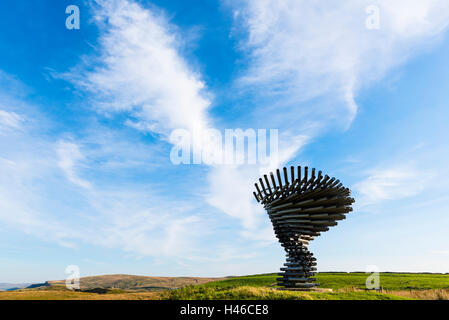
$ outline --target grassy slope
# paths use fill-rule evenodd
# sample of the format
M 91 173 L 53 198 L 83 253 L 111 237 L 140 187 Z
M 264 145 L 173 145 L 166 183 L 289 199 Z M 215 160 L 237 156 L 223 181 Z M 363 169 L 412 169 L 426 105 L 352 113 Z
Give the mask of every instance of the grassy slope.
M 268 274 L 239 277 L 212 282 L 200 286 L 188 287 L 167 293 L 169 299 L 327 299 L 354 299 L 361 300 L 366 299 L 375 300 L 406 299 L 447 299 L 449 295 L 449 275 L 429 274 L 385 273 L 380 274 L 380 283 L 383 292 L 365 291 L 365 282 L 368 274 L 362 273 L 320 273 L 316 277 L 322 288 L 331 288 L 335 291 L 331 293 L 307 292 L 288 292 L 275 290 L 277 274 Z
M 449 289 L 449 274 L 419 274 L 397 273 L 380 273 L 380 286 L 385 290 L 411 290 Z M 322 288 L 342 289 L 349 288 L 365 289 L 365 282 L 368 275 L 364 273 L 318 273 L 315 278 Z M 217 287 L 252 286 L 260 287 L 261 286 L 275 286 L 277 274 L 264 274 L 262 275 L 256 275 L 239 277 L 212 282 L 204 285 L 210 287 Z
M 108 293 L 103 294 L 84 292 L 80 292 L 68 290 L 63 286 L 56 285 L 56 286 L 38 289 L 25 289 L 7 292 L 0 292 L 0 300 L 143 300 L 141 299 L 150 300 L 160 299 L 160 292 L 148 291 L 150 292 L 132 292 L 115 289 L 108 290 Z
M 36 289 L 28 289 L 11 292 L 0 292 L 0 299 L 128 299 L 275 299 L 295 299 L 299 300 L 320 299 L 353 299 L 360 300 L 364 299 L 377 300 L 403 299 L 407 298 L 418 299 L 449 299 L 449 275 L 429 274 L 405 274 L 383 273 L 380 277 L 380 283 L 384 292 L 364 291 L 367 274 L 361 273 L 320 273 L 316 277 L 322 288 L 330 288 L 335 289 L 333 293 L 280 291 L 275 289 L 275 282 L 276 274 L 255 275 L 218 280 L 197 285 L 189 285 L 181 289 L 171 290 L 138 292 L 134 290 L 110 289 L 104 294 L 85 292 L 74 292 L 66 290 L 60 283 L 53 282 L 51 287 Z M 113 279 L 103 278 L 99 283 L 99 279 L 89 279 L 88 282 L 98 287 L 101 283 L 113 283 L 124 286 L 121 281 L 126 281 L 125 288 L 132 288 L 131 282 L 129 278 L 121 279 L 117 274 Z M 138 282 L 136 278 L 130 278 L 136 281 L 137 286 L 133 288 L 142 289 L 142 283 Z M 192 279 L 206 279 L 204 278 L 188 278 Z

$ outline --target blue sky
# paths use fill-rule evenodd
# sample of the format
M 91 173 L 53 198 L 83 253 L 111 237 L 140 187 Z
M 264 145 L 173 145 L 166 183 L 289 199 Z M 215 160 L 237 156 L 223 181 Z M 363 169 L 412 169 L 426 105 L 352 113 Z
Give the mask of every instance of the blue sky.
M 131 0 L 95 1 L 45 1 L 34 2 L 8 1 L 0 15 L 0 245 L 0 282 L 34 282 L 64 278 L 66 265 L 79 265 L 82 276 L 118 273 L 164 276 L 218 276 L 275 272 L 283 264 L 284 255 L 273 234 L 268 217 L 252 196 L 253 184 L 264 169 L 259 165 L 174 165 L 169 158 L 174 143 L 169 135 L 175 129 L 279 129 L 279 156 L 276 166 L 309 165 L 338 178 L 352 190 L 357 203 L 348 218 L 309 245 L 318 260 L 318 270 L 364 270 L 372 264 L 384 271 L 416 271 L 449 272 L 448 142 L 449 42 L 449 4 L 444 0 L 359 1 L 343 4 L 292 0 L 278 1 L 135 1 Z M 67 30 L 65 7 L 75 4 L 80 7 L 80 30 Z M 366 28 L 366 21 L 372 14 L 365 9 L 373 4 L 378 10 L 379 28 Z

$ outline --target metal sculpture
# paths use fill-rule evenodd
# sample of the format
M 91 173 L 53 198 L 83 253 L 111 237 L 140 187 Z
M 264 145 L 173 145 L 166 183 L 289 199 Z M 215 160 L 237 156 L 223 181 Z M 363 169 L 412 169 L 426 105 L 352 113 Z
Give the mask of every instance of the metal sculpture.
M 295 177 L 295 167 L 291 166 L 289 180 L 287 167 L 283 167 L 283 182 L 280 170 L 276 169 L 277 183 L 274 174 L 270 172 L 270 181 L 266 175 L 259 179 L 259 184 L 255 182 L 256 192 L 253 193 L 257 201 L 263 204 L 272 222 L 275 234 L 284 248 L 287 256 L 285 267 L 280 269 L 282 273 L 277 274 L 283 277 L 277 279 L 278 285 L 287 288 L 294 288 L 305 289 L 320 286 L 315 282 L 316 260 L 308 249 L 308 243 L 323 232 L 328 231 L 329 227 L 337 225 L 337 220 L 344 220 L 346 214 L 352 211 L 351 205 L 356 201 L 350 197 L 351 191 L 343 186 L 340 181 L 323 174 L 320 170 L 316 176 L 316 170 L 312 168 L 310 178 L 307 165 L 302 172 L 301 166 L 297 166 L 297 172 Z

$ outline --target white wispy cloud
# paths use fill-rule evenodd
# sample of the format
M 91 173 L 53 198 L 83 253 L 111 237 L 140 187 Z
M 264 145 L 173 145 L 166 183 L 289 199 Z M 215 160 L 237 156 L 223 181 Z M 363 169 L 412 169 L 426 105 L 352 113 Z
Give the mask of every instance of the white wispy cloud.
M 307 113 L 309 120 L 311 116 L 318 117 L 321 122 L 328 117 L 348 124 L 352 121 L 357 111 L 355 100 L 357 90 L 382 77 L 394 67 L 404 62 L 426 45 L 433 42 L 446 30 L 449 22 L 449 3 L 444 0 L 402 0 L 396 1 L 382 0 L 374 2 L 369 0 L 336 2 L 296 0 L 243 0 L 234 5 L 240 13 L 236 21 L 243 24 L 248 32 L 248 39 L 244 47 L 250 57 L 250 65 L 246 74 L 240 81 L 260 92 L 268 92 L 282 98 L 284 106 L 294 104 L 296 113 Z M 373 4 L 379 11 L 380 22 L 379 29 L 366 29 L 366 21 L 369 16 L 365 9 Z M 327 103 L 315 101 L 315 106 L 306 111 L 302 110 L 298 103 L 314 98 L 326 97 Z
M 149 179 L 140 175 L 143 171 L 131 172 L 130 168 L 165 165 L 168 157 L 165 143 L 171 130 L 181 128 L 196 131 L 212 128 L 213 122 L 207 112 L 213 100 L 202 78 L 181 54 L 184 43 L 181 32 L 158 10 L 130 0 L 98 1 L 93 13 L 99 28 L 99 43 L 96 56 L 88 57 L 70 73 L 62 75 L 86 92 L 91 106 L 106 116 L 126 115 L 123 124 L 142 132 L 158 133 L 150 151 L 142 142 L 130 141 L 119 133 L 109 135 L 100 129 L 76 134 L 76 138 L 55 137 L 56 143 L 36 130 L 32 133 L 25 130 L 0 140 L 0 220 L 8 226 L 66 246 L 76 246 L 84 243 L 119 249 L 135 255 L 176 258 L 182 263 L 196 259 L 200 261 L 226 261 L 245 258 L 252 245 L 248 240 L 259 242 L 274 241 L 273 233 L 261 206 L 256 204 L 251 193 L 255 181 L 261 173 L 259 166 L 212 166 L 197 171 L 208 179 L 197 176 L 199 188 L 192 187 L 188 198 L 179 199 L 179 189 L 161 196 L 161 187 L 169 188 L 158 173 Z M 325 1 L 238 1 L 237 21 L 243 21 L 249 33 L 248 43 L 244 47 L 250 58 L 250 66 L 241 81 L 264 99 L 271 94 L 277 98 L 251 108 L 260 120 L 247 123 L 268 128 L 289 128 L 287 132 L 280 132 L 279 158 L 263 170 L 271 170 L 288 162 L 324 128 L 335 122 L 350 122 L 358 110 L 354 98 L 359 88 L 379 79 L 395 66 L 407 60 L 417 48 L 438 38 L 447 29 L 448 5 L 442 1 L 379 1 L 381 24 L 379 30 L 366 30 L 365 25 L 367 1 L 330 3 Z M 377 167 L 367 172 L 366 177 L 354 186 L 361 197 L 356 203 L 371 204 L 418 195 L 430 184 L 423 178 L 415 165 L 399 165 L 381 169 Z M 6 109 L 0 113 L 0 127 L 23 128 L 25 119 L 33 119 L 15 110 Z M 217 231 L 222 223 L 232 220 L 241 221 L 243 227 Z M 233 219 L 218 214 L 204 203 L 220 210 Z M 0 88 L 0 99 L 8 94 Z M 225 239 L 226 245 L 220 244 L 219 236 Z M 229 263 L 226 270 L 237 270 Z M 130 177 L 138 176 L 139 184 Z M 315 106 L 313 98 L 321 99 Z M 228 239 L 234 235 L 235 244 Z
M 0 88 L 1 100 L 16 110 L 1 113 L 9 128 L 20 125 L 20 130 L 9 130 L 0 136 L 0 220 L 3 226 L 31 235 L 41 240 L 67 247 L 76 248 L 86 244 L 120 249 L 135 256 L 177 257 L 182 261 L 197 252 L 199 245 L 197 239 L 208 229 L 198 218 L 196 208 L 179 200 L 163 199 L 151 190 L 151 184 L 159 182 L 135 183 L 126 178 L 131 172 L 148 173 L 152 169 L 151 162 L 159 159 L 152 149 L 137 139 L 132 139 L 122 130 L 115 131 L 101 126 L 95 122 L 89 127 L 77 130 L 75 139 L 69 131 L 50 137 L 45 132 L 54 126 L 44 115 L 32 111 L 37 107 L 28 105 L 22 91 L 12 89 L 6 92 Z M 33 121 L 19 122 L 30 117 Z M 46 124 L 38 127 L 36 123 Z
M 21 123 L 25 120 L 15 112 L 9 112 L 2 110 L 0 110 L 0 131 L 7 129 L 18 129 L 21 127 Z
M 380 28 L 376 30 L 366 29 L 367 7 L 374 4 L 370 1 L 343 2 L 287 0 L 277 1 L 263 0 L 259 1 L 245 0 L 230 4 L 238 14 L 234 15 L 236 26 L 246 26 L 247 40 L 241 42 L 243 50 L 248 54 L 249 64 L 245 74 L 239 79 L 239 84 L 260 98 L 255 99 L 254 117 L 258 125 L 284 128 L 280 139 L 279 158 L 258 172 L 252 168 L 227 168 L 215 169 L 210 175 L 211 192 L 208 197 L 210 203 L 233 217 L 240 217 L 246 227 L 250 229 L 258 225 L 260 214 L 252 199 L 243 194 L 243 189 L 250 188 L 261 172 L 274 170 L 297 156 L 302 147 L 337 123 L 347 128 L 355 117 L 358 108 L 355 99 L 358 89 L 380 79 L 391 70 L 405 61 L 427 44 L 431 44 L 445 31 L 449 21 L 448 4 L 443 1 L 377 1 L 380 17 Z M 379 172 L 371 172 L 369 179 L 356 185 L 362 197 L 358 203 L 372 203 L 383 199 L 411 195 L 420 190 L 420 182 L 407 167 Z M 270 117 L 260 116 L 270 113 Z
M 91 94 L 91 103 L 99 112 L 113 114 L 125 112 L 128 116 L 124 123 L 129 126 L 143 132 L 151 132 L 161 134 L 163 140 L 170 140 L 169 135 L 172 130 L 185 129 L 201 138 L 205 131 L 212 128 L 212 122 L 207 113 L 211 103 L 211 95 L 201 77 L 182 56 L 181 50 L 184 43 L 176 27 L 169 23 L 163 13 L 152 7 L 144 7 L 134 1 L 124 0 L 97 1 L 98 5 L 94 11 L 95 19 L 101 27 L 98 56 L 86 59 L 95 65 L 92 69 L 84 65 L 77 66 L 76 71 L 62 76 Z M 208 180 L 210 192 L 205 202 L 230 216 L 240 220 L 245 228 L 254 228 L 257 224 L 256 216 L 260 211 L 252 201 L 251 184 L 259 174 L 253 167 L 250 171 L 226 166 L 210 168 Z M 87 184 L 74 175 L 70 158 L 65 160 L 64 170 L 71 181 L 82 186 Z M 191 151 L 202 153 L 202 151 L 222 151 L 219 145 L 200 142 L 199 148 Z M 279 150 L 282 155 L 280 161 L 286 161 L 285 157 L 295 152 L 298 147 L 290 145 Z M 243 179 L 235 170 L 245 173 Z M 270 163 L 270 168 L 274 167 L 277 163 Z M 72 156 L 77 154 L 71 149 Z M 238 189 L 231 185 L 240 185 Z M 177 141 L 169 141 L 175 145 Z M 231 183 L 230 178 L 236 179 Z
M 350 122 L 357 112 L 354 98 L 358 88 L 380 78 L 393 67 L 405 61 L 415 45 L 424 43 L 445 29 L 446 16 L 433 8 L 435 4 L 427 2 L 425 11 L 418 3 L 414 14 L 401 15 L 399 8 L 381 2 L 381 28 L 376 31 L 365 29 L 366 9 L 367 3 L 330 5 L 326 3 L 326 10 L 320 10 L 324 3 L 299 1 L 247 1 L 236 19 L 243 19 L 249 34 L 247 48 L 250 58 L 250 68 L 241 81 L 259 91 L 268 92 L 281 98 L 272 108 L 281 108 L 269 119 L 273 126 L 266 122 L 253 122 L 266 126 L 290 127 L 288 132 L 282 133 L 278 160 L 265 168 L 271 170 L 291 160 L 329 121 Z M 125 113 L 128 117 L 123 123 L 138 130 L 159 133 L 166 141 L 171 130 L 181 128 L 194 132 L 212 128 L 212 122 L 207 113 L 211 103 L 211 96 L 200 74 L 195 71 L 181 54 L 183 43 L 178 30 L 158 11 L 128 0 L 98 1 L 94 14 L 100 29 L 98 55 L 87 59 L 88 63 L 77 67 L 75 72 L 64 76 L 90 94 L 90 102 L 100 113 L 113 114 Z M 254 201 L 251 194 L 253 183 L 261 173 L 257 166 L 212 166 L 208 174 L 208 191 L 205 201 L 231 217 L 240 220 L 244 228 L 240 234 L 251 239 L 264 218 L 263 211 Z M 387 197 L 381 190 L 386 187 L 391 189 L 387 196 L 408 194 L 401 186 L 405 176 L 393 171 L 387 176 L 372 173 L 371 182 L 360 182 L 359 189 L 368 202 Z M 121 237 L 128 248 L 136 248 L 140 252 L 150 253 L 131 239 L 145 239 L 144 244 L 153 243 L 148 235 L 153 229 L 142 230 L 139 222 L 129 228 L 120 227 L 122 221 L 110 225 Z M 60 150 L 60 164 L 71 182 L 88 188 L 89 182 L 79 178 L 74 169 L 76 161 L 83 160 L 72 146 Z M 326 97 L 316 107 L 298 108 L 297 104 L 318 97 Z M 418 28 L 410 33 L 405 32 L 412 23 L 426 24 L 426 28 Z M 191 224 L 189 216 L 184 220 L 171 216 L 169 220 Z M 134 208 L 134 212 L 149 212 L 143 208 Z M 345 114 L 341 112 L 341 105 L 348 110 Z M 418 12 L 428 12 L 417 18 Z M 161 247 L 155 244 L 144 248 Z M 438 19 L 429 19 L 436 14 Z M 135 221 L 140 221 L 138 213 Z M 169 235 L 174 233 L 166 229 Z
M 48 156 L 48 150 L 42 150 L 38 158 L 30 144 L 27 152 L 13 155 L 0 153 L 0 218 L 2 225 L 11 227 L 27 234 L 33 235 L 41 239 L 54 242 L 67 247 L 73 247 L 74 243 L 70 240 L 76 237 L 82 237 L 79 233 L 72 228 L 68 228 L 65 222 L 56 219 L 52 212 L 44 209 L 45 205 L 48 201 L 45 196 L 51 187 L 45 184 L 44 181 L 51 184 L 55 182 L 51 174 L 52 170 Z M 28 140 L 29 143 L 37 142 Z M 22 139 L 27 138 L 22 135 Z
M 206 112 L 210 105 L 205 86 L 200 77 L 179 53 L 183 45 L 182 38 L 174 26 L 170 24 L 161 12 L 144 8 L 135 1 L 121 0 L 106 1 L 98 0 L 94 12 L 94 19 L 101 28 L 99 42 L 98 55 L 89 61 L 96 66 L 79 66 L 74 73 L 62 75 L 93 94 L 91 103 L 100 111 L 108 114 L 125 113 L 129 116 L 125 123 L 139 130 L 159 133 L 166 137 L 175 127 L 201 131 L 209 127 Z
M 0 153 L 0 220 L 2 224 L 46 241 L 73 248 L 87 244 L 119 249 L 135 256 L 177 257 L 181 260 L 188 259 L 190 255 L 198 253 L 199 239 L 209 227 L 205 227 L 195 214 L 195 208 L 181 200 L 163 199 L 151 193 L 151 186 L 129 183 L 120 176 L 128 170 L 128 166 L 118 166 L 102 168 L 98 160 L 105 156 L 105 148 L 89 147 L 76 140 L 66 141 L 62 140 L 55 144 L 37 135 L 30 136 L 25 131 L 20 135 L 21 147 L 20 152 L 9 152 L 3 149 Z M 91 177 L 88 179 L 79 177 L 79 166 L 84 162 L 82 172 L 97 173 L 106 170 L 108 175 L 115 180 L 115 184 L 106 184 Z M 79 188 L 74 190 L 64 177 Z M 85 157 L 84 152 L 89 154 L 90 158 Z
M 379 29 L 368 29 L 365 24 L 370 14 L 366 9 L 373 5 L 372 1 L 342 2 L 290 0 L 273 1 L 269 0 L 245 0 L 229 3 L 238 14 L 234 15 L 236 29 L 243 26 L 247 33 L 247 38 L 241 41 L 241 48 L 247 54 L 249 65 L 238 81 L 239 85 L 255 96 L 256 107 L 253 115 L 261 125 L 288 128 L 281 138 L 280 158 L 278 162 L 269 166 L 270 170 L 295 158 L 303 146 L 335 126 L 348 127 L 356 116 L 358 107 L 355 100 L 358 90 L 379 80 L 396 67 L 402 64 L 429 45 L 433 45 L 446 30 L 449 22 L 449 4 L 443 0 L 378 1 L 374 4 L 379 10 Z M 400 167 L 368 172 L 369 178 L 355 185 L 361 197 L 357 203 L 373 203 L 386 199 L 401 198 L 419 193 L 422 188 L 421 176 L 410 167 Z M 231 199 L 241 199 L 237 203 L 245 210 L 244 219 L 255 220 L 256 212 L 250 213 L 251 206 L 231 190 L 226 201 L 218 197 L 211 197 L 219 206 L 234 216 L 238 215 L 235 201 L 229 205 Z M 249 186 L 249 180 L 256 178 L 246 170 L 247 180 L 240 175 L 240 184 Z M 220 174 L 231 178 L 237 174 Z
M 65 174 L 68 180 L 73 183 L 83 188 L 88 189 L 93 188 L 90 182 L 82 178 L 77 174 L 76 170 L 79 163 L 85 160 L 85 158 L 79 149 L 78 145 L 74 143 L 65 141 L 60 141 L 57 147 L 57 151 L 59 159 L 58 164 Z
M 428 182 L 432 179 L 432 175 L 428 172 L 418 169 L 414 166 L 410 165 L 401 165 L 401 166 L 385 168 L 377 168 L 372 170 L 366 178 L 358 182 L 353 186 L 354 190 L 358 195 L 357 204 L 359 206 L 363 206 L 375 204 L 379 204 L 386 200 L 394 200 L 396 201 L 407 197 L 414 196 L 425 190 Z
M 88 195 L 91 209 L 96 214 L 90 218 L 91 222 L 89 226 L 97 225 L 96 232 L 88 232 L 89 242 L 107 247 L 117 248 L 138 256 L 177 257 L 181 260 L 187 259 L 198 250 L 199 245 L 198 241 L 204 234 L 203 230 L 207 230 L 203 223 L 192 212 L 192 207 L 179 202 L 170 201 L 170 205 L 165 205 L 163 200 L 152 196 L 138 188 L 118 188 L 110 190 L 94 190 Z
M 238 167 L 220 166 L 213 169 L 208 176 L 209 180 L 209 191 L 205 198 L 208 203 L 224 212 L 232 217 L 241 220 L 245 228 L 253 229 L 257 224 L 257 216 L 263 217 L 263 208 L 252 200 L 253 196 L 251 192 L 253 185 L 258 173 L 257 168 L 249 168 L 245 166 Z

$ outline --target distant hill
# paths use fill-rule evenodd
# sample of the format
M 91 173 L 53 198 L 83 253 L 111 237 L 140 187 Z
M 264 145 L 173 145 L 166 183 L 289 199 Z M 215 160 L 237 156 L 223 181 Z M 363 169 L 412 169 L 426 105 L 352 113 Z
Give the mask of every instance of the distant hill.
M 51 286 L 47 280 L 45 283 L 32 284 L 26 287 L 26 289 L 31 289 L 38 288 L 47 287 Z
M 115 274 L 117 275 L 108 275 L 84 277 L 80 278 L 80 289 L 84 291 L 87 290 L 91 290 L 99 288 L 108 289 L 117 289 L 137 291 L 149 291 L 165 289 L 173 289 L 183 287 L 189 285 L 197 285 L 224 279 L 225 278 L 183 277 L 163 277 L 141 276 Z M 65 280 L 57 280 L 53 281 L 49 281 L 45 284 L 41 287 L 52 286 L 65 286 Z
M 28 287 L 28 286 L 32 284 L 28 283 L 14 284 L 10 283 L 0 283 L 0 291 L 9 291 L 16 290 Z

